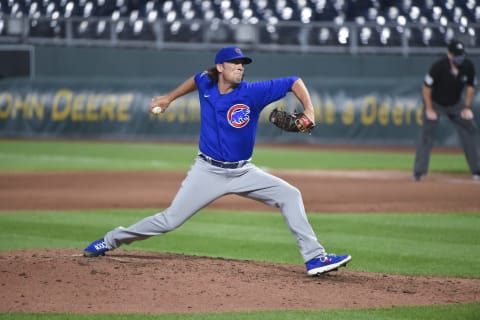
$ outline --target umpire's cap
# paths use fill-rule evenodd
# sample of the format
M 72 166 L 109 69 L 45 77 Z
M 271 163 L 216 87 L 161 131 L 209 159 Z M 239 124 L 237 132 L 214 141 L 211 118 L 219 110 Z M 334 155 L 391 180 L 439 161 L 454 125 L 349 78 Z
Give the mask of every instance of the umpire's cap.
M 448 46 L 448 51 L 454 55 L 455 56 L 461 56 L 465 55 L 465 51 L 464 44 L 461 42 L 457 40 L 452 40 Z
M 237 60 L 238 59 L 243 60 L 245 64 L 249 64 L 253 61 L 252 60 L 251 58 L 244 55 L 240 48 L 239 48 L 235 46 L 230 46 L 220 49 L 217 53 L 215 59 L 215 64 L 221 64 L 221 63 L 233 60 Z

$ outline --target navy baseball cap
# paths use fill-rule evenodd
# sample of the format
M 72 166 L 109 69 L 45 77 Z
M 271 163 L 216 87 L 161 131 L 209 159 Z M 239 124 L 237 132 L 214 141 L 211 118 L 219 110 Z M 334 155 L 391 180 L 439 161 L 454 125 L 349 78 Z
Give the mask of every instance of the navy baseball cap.
M 463 43 L 457 40 L 452 40 L 448 46 L 448 51 L 454 55 L 455 56 L 461 56 L 465 55 L 465 49 Z
M 217 53 L 215 59 L 215 64 L 220 64 L 228 61 L 240 59 L 244 61 L 245 64 L 249 64 L 253 61 L 252 60 L 251 58 L 244 55 L 240 48 L 239 48 L 235 46 L 230 46 L 220 49 Z

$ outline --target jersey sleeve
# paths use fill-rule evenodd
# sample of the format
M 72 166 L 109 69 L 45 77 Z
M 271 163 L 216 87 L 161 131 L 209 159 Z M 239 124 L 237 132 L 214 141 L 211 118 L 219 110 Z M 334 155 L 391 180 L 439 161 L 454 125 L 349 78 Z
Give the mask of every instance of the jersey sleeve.
M 282 98 L 286 96 L 288 92 L 290 92 L 294 82 L 299 78 L 295 76 L 291 77 L 280 78 L 264 81 L 254 82 L 249 84 L 251 93 L 255 98 L 256 103 L 258 108 L 262 109 L 269 104 Z
M 432 87 L 435 81 L 435 79 L 437 79 L 440 72 L 440 64 L 438 63 L 436 63 L 432 65 L 430 69 L 426 74 L 423 82 L 426 86 L 431 87 Z
M 208 76 L 208 75 L 207 71 L 203 71 L 198 73 L 194 76 L 195 83 L 196 82 L 199 93 L 200 92 L 205 90 L 203 90 L 207 84 L 210 80 Z
M 475 68 L 474 64 L 469 61 L 469 64 L 467 74 L 467 85 L 474 87 L 476 87 L 477 83 Z

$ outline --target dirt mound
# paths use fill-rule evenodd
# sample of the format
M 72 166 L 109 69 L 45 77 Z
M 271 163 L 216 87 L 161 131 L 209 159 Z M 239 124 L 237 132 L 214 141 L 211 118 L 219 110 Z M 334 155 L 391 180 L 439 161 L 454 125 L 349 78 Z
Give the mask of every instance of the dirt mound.
M 0 279 L 2 290 L 0 312 L 93 313 L 185 313 L 256 310 L 316 310 L 328 308 L 352 308 L 463 303 L 478 301 L 480 297 L 480 280 L 430 277 L 414 277 L 349 271 L 347 267 L 320 277 L 308 277 L 302 266 L 158 253 L 116 250 L 104 257 L 88 258 L 81 257 L 78 250 L 57 249 L 53 250 L 31 250 L 0 253 Z

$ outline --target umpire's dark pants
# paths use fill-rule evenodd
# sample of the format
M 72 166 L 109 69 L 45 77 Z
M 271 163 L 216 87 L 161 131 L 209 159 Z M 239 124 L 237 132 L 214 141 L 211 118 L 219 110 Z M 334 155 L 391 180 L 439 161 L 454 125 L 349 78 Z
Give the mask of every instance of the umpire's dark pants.
M 437 120 L 433 121 L 426 118 L 426 112 L 424 107 L 422 118 L 423 122 L 417 144 L 414 168 L 414 175 L 423 175 L 427 174 L 433 141 L 434 130 L 441 116 L 447 116 L 455 126 L 459 135 L 460 141 L 464 151 L 468 165 L 472 174 L 480 174 L 480 154 L 478 140 L 478 128 L 476 124 L 475 119 L 469 120 L 462 119 L 460 114 L 462 109 L 461 105 L 445 107 L 435 103 L 433 103 L 434 110 L 437 112 Z

